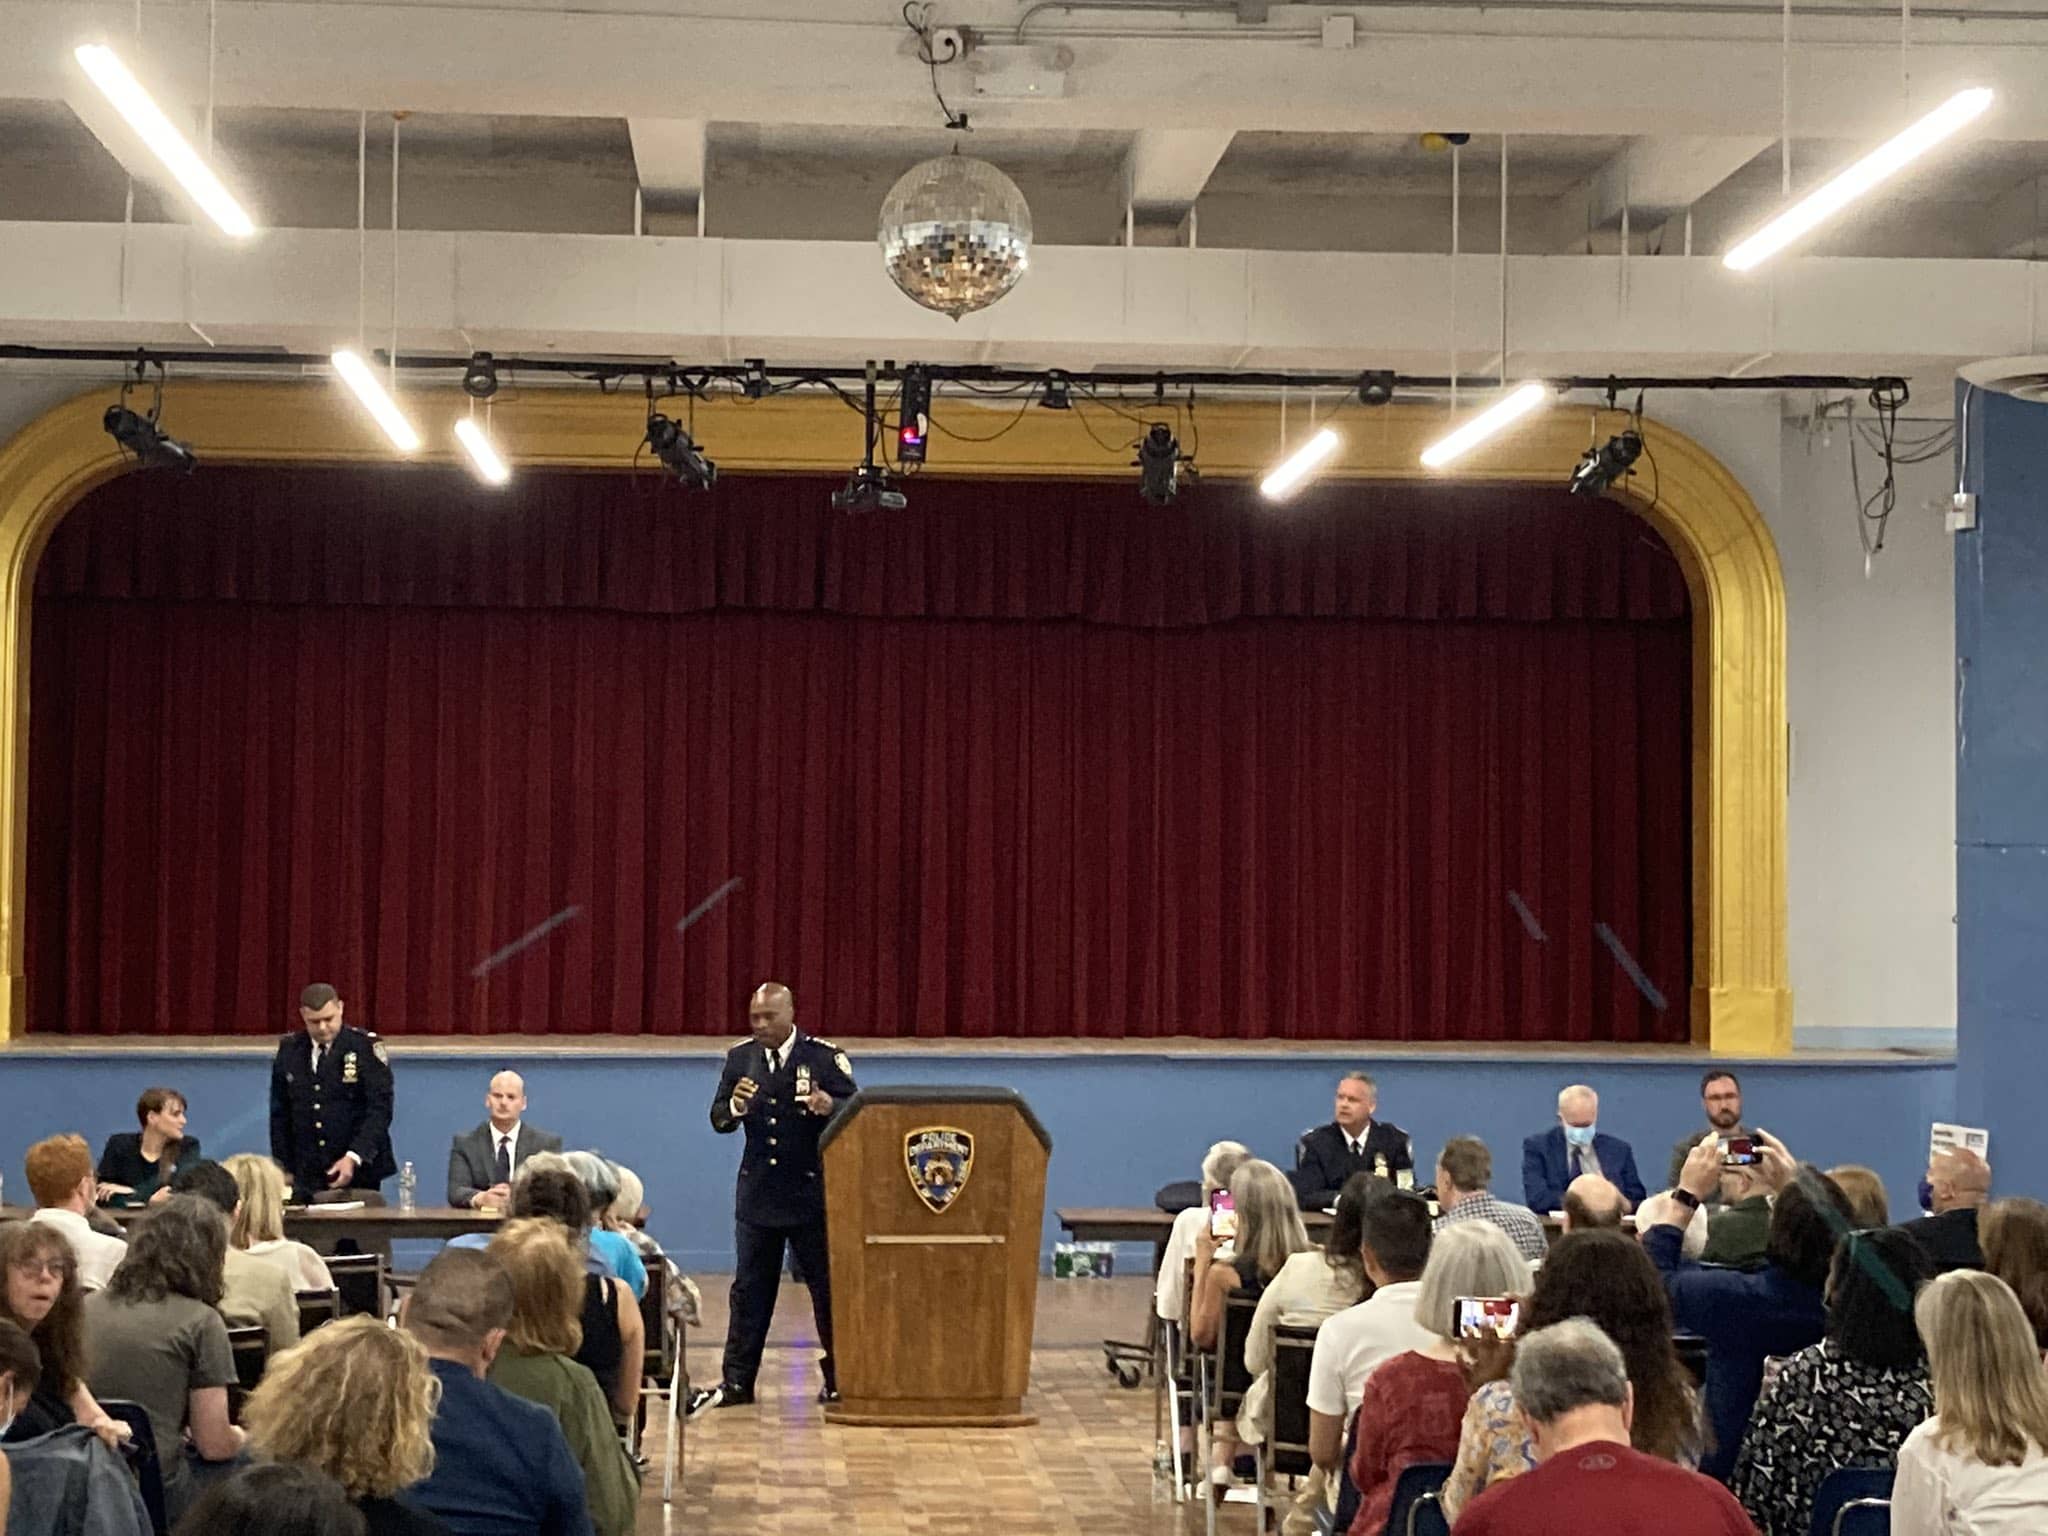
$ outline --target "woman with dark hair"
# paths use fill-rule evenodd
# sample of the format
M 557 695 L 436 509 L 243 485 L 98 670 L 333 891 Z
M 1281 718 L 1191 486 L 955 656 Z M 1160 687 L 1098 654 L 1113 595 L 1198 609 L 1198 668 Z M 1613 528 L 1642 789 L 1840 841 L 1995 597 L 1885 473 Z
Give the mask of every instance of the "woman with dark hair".
M 86 1298 L 86 1326 L 92 1340 L 91 1386 L 98 1395 L 138 1402 L 147 1413 L 158 1450 L 167 1513 L 177 1519 L 200 1491 L 200 1484 L 241 1455 L 245 1436 L 228 1418 L 227 1389 L 237 1378 L 225 1324 L 216 1308 L 221 1297 L 227 1241 L 227 1221 L 215 1204 L 198 1195 L 174 1195 L 132 1228 L 127 1255 L 106 1288 Z
M 1761 1178 L 1775 1193 L 1762 1269 L 1746 1272 L 1708 1269 L 1682 1259 L 1684 1222 L 1719 1189 L 1723 1157 L 1715 1135 L 1705 1136 L 1688 1157 L 1664 1219 L 1642 1234 L 1643 1248 L 1663 1275 L 1677 1331 L 1699 1335 L 1708 1345 L 1705 1396 L 1712 1441 L 1699 1469 L 1725 1482 L 1732 1471 L 1769 1356 L 1789 1356 L 1823 1339 L 1828 1318 L 1822 1295 L 1836 1243 L 1854 1225 L 1845 1195 L 1823 1172 L 1797 1162 L 1778 1139 L 1760 1129 L 1754 1134 L 1763 1151 Z
M 114 1134 L 105 1144 L 95 1173 L 101 1203 L 134 1207 L 167 1200 L 174 1175 L 201 1157 L 199 1139 L 186 1136 L 187 1102 L 178 1090 L 151 1086 L 140 1095 L 136 1108 L 140 1132 Z
M 1705 1445 L 1698 1393 L 1673 1347 L 1671 1311 L 1660 1275 L 1635 1240 L 1614 1229 L 1570 1232 L 1553 1245 L 1519 1317 L 1517 1338 L 1577 1316 L 1591 1320 L 1622 1350 L 1635 1396 L 1630 1438 L 1635 1450 L 1684 1465 L 1696 1465 Z M 1444 1515 L 1454 1521 L 1467 1503 L 1487 1487 L 1533 1469 L 1537 1459 L 1533 1439 L 1507 1380 L 1514 1353 L 1511 1345 L 1482 1351 L 1469 1377 L 1476 1388 L 1465 1413 L 1455 1466 L 1441 1493 Z
M 251 1467 L 212 1486 L 177 1525 L 172 1536 L 365 1536 L 365 1520 L 338 1483 L 313 1467 L 292 1461 Z
M 8 1320 L 27 1333 L 41 1355 L 40 1373 L 27 1402 L 0 1439 L 9 1442 L 29 1439 L 75 1422 L 92 1429 L 111 1447 L 130 1437 L 128 1429 L 108 1416 L 84 1383 L 83 1299 L 75 1258 L 62 1232 L 30 1221 L 0 1224 L 0 1320 Z
M 1807 1536 L 1815 1493 L 1827 1474 L 1840 1468 L 1891 1468 L 1908 1433 L 1932 1412 L 1931 1388 L 1922 1345 L 1914 1323 L 1913 1303 L 1918 1290 L 1934 1277 L 1936 1265 L 1921 1243 L 1895 1227 L 1849 1233 L 1837 1247 L 1827 1287 L 1826 1338 L 1787 1359 L 1758 1398 L 1730 1485 L 1764 1536 Z
M 2035 1334 L 2036 1346 L 2048 1355 L 2048 1206 L 2032 1199 L 2015 1197 L 1997 1200 L 1985 1208 L 1979 1220 L 1979 1239 L 1987 1271 L 2005 1281 L 2016 1295 Z

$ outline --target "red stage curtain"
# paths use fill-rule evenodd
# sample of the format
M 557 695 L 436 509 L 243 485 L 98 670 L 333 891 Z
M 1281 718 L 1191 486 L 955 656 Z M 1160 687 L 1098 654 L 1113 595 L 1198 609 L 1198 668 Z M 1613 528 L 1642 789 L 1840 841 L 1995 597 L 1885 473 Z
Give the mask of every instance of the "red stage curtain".
M 51 1032 L 266 1033 L 287 1024 L 298 985 L 326 978 L 385 1031 L 733 1034 L 754 980 L 788 979 L 814 1028 L 853 1035 L 1683 1041 L 1689 953 L 1689 616 L 1677 564 L 1643 524 L 1614 506 L 1526 488 L 1321 486 L 1279 513 L 1220 483 L 1160 512 L 1123 484 L 914 482 L 910 514 L 840 518 L 821 479 L 738 476 L 694 498 L 631 477 L 528 473 L 498 496 L 445 472 L 220 469 L 181 481 L 137 474 L 100 489 L 57 530 L 39 573 L 32 666 L 29 988 L 34 1027 Z M 572 906 L 576 915 L 479 976 L 486 959 Z M 1667 1006 L 1633 984 L 1594 927 L 1607 926 Z M 732 878 L 744 883 L 682 933 L 676 924 Z

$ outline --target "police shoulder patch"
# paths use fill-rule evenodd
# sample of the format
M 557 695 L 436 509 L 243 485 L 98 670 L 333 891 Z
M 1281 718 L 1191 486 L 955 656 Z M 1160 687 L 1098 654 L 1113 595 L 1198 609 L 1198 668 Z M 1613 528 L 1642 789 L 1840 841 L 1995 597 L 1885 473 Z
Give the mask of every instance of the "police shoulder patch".
M 375 1056 L 380 1062 L 388 1066 L 389 1062 L 388 1055 L 385 1043 L 373 1034 L 370 1038 L 372 1043 L 372 1049 Z
M 836 1051 L 834 1057 L 835 1066 L 844 1075 L 851 1077 L 851 1065 L 848 1056 L 842 1051 Z

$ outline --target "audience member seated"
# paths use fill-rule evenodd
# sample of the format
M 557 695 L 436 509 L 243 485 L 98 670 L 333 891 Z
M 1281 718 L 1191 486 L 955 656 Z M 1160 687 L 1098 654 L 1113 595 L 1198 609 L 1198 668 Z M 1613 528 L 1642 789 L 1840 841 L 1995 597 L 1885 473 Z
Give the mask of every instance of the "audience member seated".
M 1213 1143 L 1202 1160 L 1200 1198 L 1197 1204 L 1177 1212 L 1161 1258 L 1155 1282 L 1155 1314 L 1164 1322 L 1179 1324 L 1185 1317 L 1187 1304 L 1186 1283 L 1188 1266 L 1193 1257 L 1195 1234 L 1207 1228 L 1210 1218 L 1209 1201 L 1216 1192 L 1227 1190 L 1238 1167 L 1252 1156 L 1246 1145 L 1232 1140 Z
M 453 1139 L 448 1165 L 447 1202 L 455 1208 L 474 1208 L 488 1205 L 502 1209 L 509 1203 L 511 1184 L 534 1153 L 562 1151 L 562 1137 L 522 1122 L 528 1102 L 522 1076 L 508 1069 L 493 1076 L 486 1089 L 487 1120 Z
M 1258 1300 L 1291 1257 L 1310 1247 L 1295 1199 L 1294 1187 L 1280 1168 L 1256 1158 L 1239 1165 L 1230 1185 L 1235 1209 L 1235 1234 L 1220 1240 L 1206 1223 L 1195 1236 L 1189 1325 L 1191 1339 L 1198 1348 L 1214 1349 L 1220 1336 L 1226 1300 L 1233 1296 Z M 1212 1487 L 1228 1488 L 1237 1447 L 1233 1425 L 1212 1425 L 1213 1464 L 1209 1474 Z
M 2005 1198 L 1988 1205 L 1979 1221 L 1979 1234 L 1986 1270 L 2004 1280 L 2017 1296 L 2035 1334 L 2037 1344 L 2048 1356 L 2048 1206 L 2028 1198 Z
M 1387 1179 L 1406 1189 L 1413 1184 L 1412 1138 L 1394 1124 L 1376 1121 L 1377 1091 L 1373 1078 L 1361 1071 L 1346 1074 L 1337 1084 L 1333 1122 L 1304 1132 L 1296 1144 L 1294 1180 L 1302 1209 L 1325 1210 L 1333 1206 L 1342 1187 L 1353 1174 L 1363 1172 Z
M 1757 1400 L 1730 1485 L 1764 1536 L 1808 1536 L 1815 1494 L 1823 1479 L 1838 1468 L 1891 1468 L 1906 1437 L 1931 1411 L 1932 1401 L 1923 1348 L 1914 1325 L 1911 1298 L 1935 1274 L 1932 1262 L 1920 1244 L 1894 1229 L 1881 1228 L 1850 1233 L 1838 1245 L 1827 1284 L 1827 1338 L 1785 1360 Z
M 1456 1330 L 1458 1297 L 1527 1295 L 1531 1284 L 1530 1266 L 1504 1231 L 1487 1223 L 1467 1223 L 1436 1235 L 1417 1293 L 1415 1321 L 1430 1336 L 1427 1343 L 1389 1358 L 1376 1368 L 1358 1409 L 1356 1441 L 1349 1465 L 1350 1479 L 1361 1500 L 1349 1536 L 1376 1536 L 1386 1525 L 1396 1481 L 1409 1464 L 1451 1461 L 1456 1454 L 1469 1391 Z
M 1916 1322 L 1928 1353 L 1935 1413 L 1912 1431 L 1900 1449 L 1891 1510 L 1891 1531 L 1897 1536 L 2036 1536 L 2048 1528 L 2048 1373 L 2043 1372 L 2032 1329 L 2011 1289 L 1994 1275 L 1959 1270 L 1941 1276 L 1922 1290 L 1915 1307 Z
M 122 1206 L 140 1206 L 168 1199 L 173 1175 L 201 1157 L 199 1138 L 186 1136 L 187 1105 L 183 1095 L 172 1089 L 153 1087 L 143 1091 L 135 1108 L 141 1131 L 111 1135 L 103 1148 L 96 1173 L 98 1197 L 104 1203 Z
M 569 1171 L 583 1183 L 593 1215 L 606 1209 L 618 1195 L 618 1181 L 610 1163 L 593 1153 L 581 1151 L 569 1153 L 536 1153 L 526 1166 L 535 1172 L 550 1168 Z M 645 1267 L 635 1246 L 619 1234 L 593 1225 L 589 1235 L 589 1252 L 606 1273 L 626 1283 L 636 1299 L 644 1295 L 647 1285 Z
M 1696 1466 L 1704 1448 L 1704 1415 L 1691 1377 L 1673 1349 L 1671 1312 L 1661 1276 L 1637 1243 L 1618 1231 L 1570 1232 L 1555 1245 L 1539 1273 L 1519 1317 L 1518 1340 L 1577 1316 L 1590 1320 L 1621 1349 L 1635 1396 L 1629 1441 L 1637 1451 L 1690 1467 Z M 1467 1504 L 1493 1484 L 1531 1471 L 1538 1462 L 1535 1441 L 1508 1379 L 1517 1346 L 1513 1341 L 1502 1345 L 1476 1344 L 1470 1379 L 1479 1384 L 1464 1409 L 1453 1471 L 1440 1492 L 1445 1518 L 1455 1520 Z
M 32 1222 L 0 1223 L 0 1318 L 27 1333 L 39 1352 L 42 1367 L 27 1401 L 0 1436 L 0 1441 L 19 1442 L 74 1423 L 87 1426 L 112 1448 L 129 1439 L 129 1429 L 106 1414 L 85 1383 L 87 1360 L 84 1344 L 82 1291 L 72 1250 L 64 1236 L 52 1228 Z
M 1262 1444 L 1271 1430 L 1275 1327 L 1283 1325 L 1301 1327 L 1320 1325 L 1324 1320 L 1362 1301 L 1372 1288 L 1363 1271 L 1361 1252 L 1363 1207 L 1373 1191 L 1390 1187 L 1368 1174 L 1356 1174 L 1340 1190 L 1331 1227 L 1321 1248 L 1311 1247 L 1290 1255 L 1259 1297 L 1245 1345 L 1245 1364 L 1252 1377 L 1237 1417 L 1237 1439 L 1245 1445 Z
M 1710 1069 L 1701 1080 L 1701 1099 L 1706 1123 L 1704 1127 L 1690 1131 L 1679 1139 L 1672 1151 L 1667 1182 L 1672 1188 L 1679 1185 L 1681 1171 L 1688 1156 L 1704 1134 L 1711 1134 L 1719 1138 L 1752 1135 L 1751 1131 L 1742 1124 L 1742 1094 L 1739 1081 L 1734 1073 L 1725 1069 Z
M 1715 1197 L 1706 1202 L 1710 1207 L 1702 1262 L 1736 1268 L 1757 1268 L 1764 1260 L 1772 1216 L 1772 1200 L 1760 1166 L 1722 1166 Z
M 1827 1318 L 1822 1296 L 1838 1235 L 1849 1227 L 1847 1204 L 1838 1188 L 1815 1168 L 1799 1166 L 1775 1137 L 1757 1132 L 1766 1150 L 1761 1166 L 1766 1183 L 1777 1190 L 1763 1268 L 1753 1272 L 1703 1268 L 1683 1260 L 1679 1215 L 1688 1204 L 1699 1205 L 1719 1184 L 1722 1154 L 1713 1137 L 1703 1139 L 1689 1158 L 1669 1209 L 1672 1214 L 1643 1234 L 1643 1247 L 1664 1275 L 1678 1331 L 1699 1335 L 1707 1342 L 1706 1399 L 1713 1444 L 1702 1460 L 1702 1470 L 1725 1482 L 1735 1463 L 1768 1357 L 1790 1355 L 1822 1340 Z
M 299 1323 L 293 1281 L 277 1264 L 231 1245 L 226 1250 L 218 1309 L 230 1327 L 262 1327 L 266 1334 L 266 1354 L 274 1354 L 299 1342 Z M 207 1200 L 218 1209 L 230 1228 L 240 1215 L 241 1197 L 236 1180 L 224 1167 L 207 1159 L 181 1169 L 172 1181 L 173 1194 L 190 1194 Z
M 0 1318 L 0 1440 L 25 1411 L 42 1378 L 42 1362 L 40 1352 L 27 1331 L 11 1320 Z M 0 1497 L 0 1518 L 4 1518 L 7 1502 Z
M 1639 1240 L 1656 1225 L 1664 1222 L 1683 1223 L 1684 1231 L 1681 1248 L 1682 1258 L 1693 1262 L 1700 1262 L 1706 1246 L 1710 1221 L 1709 1214 L 1704 1206 L 1695 1208 L 1673 1201 L 1672 1192 L 1662 1191 L 1649 1195 L 1636 1211 L 1636 1233 Z
M 423 1349 L 413 1335 L 388 1327 L 378 1317 L 354 1316 L 316 1330 L 299 1345 L 277 1357 L 245 1404 L 244 1420 L 253 1448 L 267 1459 L 310 1467 L 334 1479 L 365 1518 L 368 1536 L 446 1536 L 448 1525 L 407 1501 L 401 1492 L 427 1477 L 435 1465 L 431 1429 L 439 1390 Z
M 539 1217 L 549 1219 L 564 1231 L 575 1252 L 586 1255 L 580 1304 L 581 1342 L 572 1357 L 592 1371 L 613 1410 L 623 1421 L 636 1412 L 640 1362 L 645 1351 L 645 1324 L 638 1305 L 624 1283 L 594 1269 L 588 1261 L 589 1206 L 587 1194 L 580 1180 L 565 1169 L 543 1168 L 523 1173 L 515 1183 L 510 1215 L 514 1218 Z
M 1433 1239 L 1428 1204 L 1417 1192 L 1376 1192 L 1368 1197 L 1361 1218 L 1361 1260 L 1372 1289 L 1364 1301 L 1326 1320 L 1319 1329 L 1312 1354 L 1308 1395 L 1311 1453 L 1314 1464 L 1333 1476 L 1339 1468 L 1347 1421 L 1359 1405 L 1365 1381 L 1379 1364 L 1401 1352 L 1429 1347 L 1436 1335 L 1416 1318 L 1416 1301 Z
M 275 1464 L 250 1467 L 213 1485 L 175 1528 L 173 1536 L 367 1536 L 364 1518 L 337 1483 L 313 1468 L 296 1464 Z
M 1631 1210 L 1647 1193 L 1638 1174 L 1631 1145 L 1621 1138 L 1597 1132 L 1598 1095 L 1590 1086 L 1572 1085 L 1559 1092 L 1557 1104 L 1558 1125 L 1525 1139 L 1523 1146 L 1523 1185 L 1527 1207 L 1540 1214 L 1561 1210 L 1568 1188 L 1574 1180 L 1589 1175 L 1603 1178 L 1621 1192 Z
M 401 1325 L 422 1344 L 441 1391 L 432 1426 L 434 1466 L 428 1477 L 408 1490 L 407 1501 L 438 1516 L 456 1536 L 593 1536 L 581 1472 L 552 1413 L 489 1382 L 485 1377 L 503 1344 L 514 1312 L 512 1283 L 501 1264 L 486 1253 L 449 1248 L 428 1263 L 402 1305 Z
M 583 1475 L 587 1503 L 596 1536 L 631 1536 L 639 1492 L 637 1473 L 613 1425 L 603 1394 L 591 1372 L 572 1358 L 581 1343 L 580 1319 L 584 1274 L 569 1234 L 556 1222 L 539 1218 L 515 1218 L 494 1235 L 488 1254 L 502 1265 L 512 1284 L 513 1311 L 505 1342 L 489 1370 L 489 1381 L 552 1412 Z
M 1854 1223 L 1858 1229 L 1874 1229 L 1891 1225 L 1887 1192 L 1881 1177 L 1873 1170 L 1865 1166 L 1849 1164 L 1827 1169 L 1827 1175 L 1835 1181 L 1849 1203 Z
M 94 1206 L 95 1181 L 87 1142 L 79 1135 L 58 1135 L 34 1144 L 25 1155 L 25 1171 L 30 1190 L 38 1208 L 30 1219 L 60 1232 L 73 1249 L 80 1284 L 87 1292 L 102 1288 L 126 1251 L 126 1242 L 94 1231 L 84 1214 Z
M 1594 1323 L 1577 1317 L 1527 1335 L 1518 1344 L 1511 1382 L 1535 1441 L 1538 1467 L 1484 1492 L 1469 1505 L 1455 1527 L 1456 1536 L 1742 1536 L 1754 1536 L 1751 1523 L 1728 1491 L 1701 1474 L 1631 1447 L 1634 1394 L 1623 1353 Z
M 197 1495 L 203 1481 L 222 1475 L 242 1453 L 245 1434 L 229 1420 L 228 1389 L 237 1379 L 225 1324 L 218 1310 L 227 1244 L 227 1220 L 213 1203 L 199 1196 L 175 1193 L 133 1229 L 128 1254 L 106 1288 L 85 1298 L 85 1331 L 91 1342 L 90 1386 L 97 1397 L 135 1401 L 146 1411 L 158 1451 L 167 1514 L 175 1521 Z
M 615 1163 L 614 1167 L 619 1183 L 619 1194 L 605 1217 L 605 1226 L 628 1239 L 648 1267 L 659 1265 L 665 1270 L 664 1311 L 678 1326 L 695 1326 L 700 1321 L 701 1297 L 697 1285 L 677 1267 L 664 1245 L 644 1228 L 649 1213 L 642 1180 L 633 1169 Z
M 1949 1148 L 1931 1155 L 1927 1175 L 1930 1193 L 1929 1214 L 1903 1224 L 1903 1228 L 1926 1246 L 1942 1272 L 1958 1269 L 1981 1269 L 1985 1265 L 1978 1234 L 1979 1213 L 1990 1199 L 1991 1168 L 1979 1154 L 1964 1148 Z
M 1497 1227 L 1508 1235 L 1526 1260 L 1540 1263 L 1547 1248 L 1547 1239 L 1535 1214 L 1527 1208 L 1496 1200 L 1489 1192 L 1492 1165 L 1490 1152 L 1478 1137 L 1454 1136 L 1444 1144 L 1435 1171 L 1435 1186 L 1442 1214 L 1436 1219 L 1435 1230 L 1441 1232 L 1454 1225 L 1481 1220 Z
M 1604 1177 L 1596 1174 L 1584 1174 L 1574 1179 L 1565 1191 L 1563 1203 L 1563 1231 L 1568 1232 L 1621 1228 L 1628 1208 L 1621 1191 Z
M 323 1258 L 308 1245 L 285 1237 L 283 1227 L 286 1187 L 283 1167 L 265 1155 L 244 1153 L 229 1157 L 222 1166 L 234 1180 L 240 1200 L 231 1221 L 230 1238 L 232 1249 L 263 1261 L 281 1271 L 294 1292 L 331 1290 L 335 1284 Z M 238 1262 L 230 1255 L 230 1270 Z

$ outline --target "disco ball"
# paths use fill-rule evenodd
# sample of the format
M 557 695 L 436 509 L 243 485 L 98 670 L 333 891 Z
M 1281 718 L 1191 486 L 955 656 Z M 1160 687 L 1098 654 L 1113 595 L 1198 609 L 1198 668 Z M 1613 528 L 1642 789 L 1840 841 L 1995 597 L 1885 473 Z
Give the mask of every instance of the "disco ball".
M 887 271 L 899 289 L 916 303 L 955 318 L 989 306 L 1009 291 L 1026 271 L 1032 236 L 1030 209 L 1016 185 L 992 163 L 955 154 L 923 162 L 905 173 L 890 190 L 880 211 L 878 237 Z

